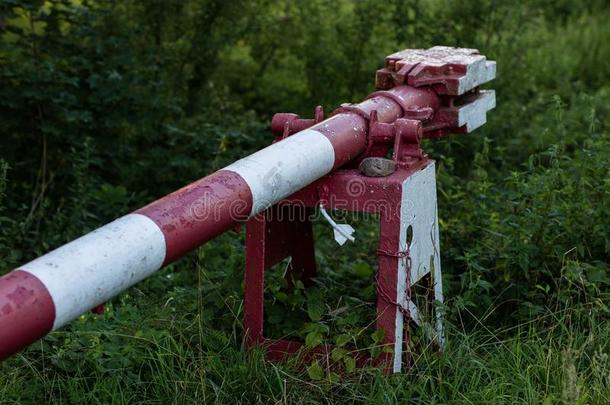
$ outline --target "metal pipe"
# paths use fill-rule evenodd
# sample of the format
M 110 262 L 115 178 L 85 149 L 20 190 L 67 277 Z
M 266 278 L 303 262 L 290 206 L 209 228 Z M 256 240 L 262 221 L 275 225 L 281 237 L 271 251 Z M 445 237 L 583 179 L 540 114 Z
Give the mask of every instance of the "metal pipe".
M 427 107 L 436 109 L 439 105 L 438 96 L 431 90 L 398 85 L 384 94 L 377 94 L 361 103 L 340 109 L 332 117 L 269 146 L 138 210 L 122 217 L 26 264 L 0 278 L 0 360 L 8 357 L 52 331 L 62 327 L 83 313 L 101 304 L 202 244 L 281 200 L 362 154 L 367 145 L 368 117 L 374 109 L 380 122 L 390 123 L 403 116 L 406 109 Z

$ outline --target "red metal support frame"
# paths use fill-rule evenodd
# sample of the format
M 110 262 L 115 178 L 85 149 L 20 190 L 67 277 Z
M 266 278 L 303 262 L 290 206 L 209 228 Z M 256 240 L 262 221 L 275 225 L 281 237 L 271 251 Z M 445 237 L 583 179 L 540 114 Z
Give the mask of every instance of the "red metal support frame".
M 267 359 L 279 361 L 304 348 L 301 342 L 282 339 L 271 339 L 264 336 L 264 288 L 265 272 L 287 257 L 291 257 L 294 273 L 306 286 L 315 273 L 315 266 L 312 228 L 308 213 L 320 204 L 320 190 L 324 190 L 324 206 L 329 209 L 337 209 L 355 212 L 364 212 L 378 215 L 380 224 L 379 243 L 377 252 L 378 268 L 376 279 L 378 293 L 376 317 L 376 328 L 385 331 L 383 344 L 390 347 L 391 351 L 383 351 L 379 358 L 373 359 L 361 354 L 357 356 L 357 365 L 376 364 L 388 372 L 400 370 L 402 364 L 409 364 L 409 354 L 403 351 L 403 329 L 397 330 L 397 316 L 402 319 L 400 325 L 410 323 L 409 308 L 397 302 L 398 290 L 399 261 L 405 260 L 400 244 L 401 215 L 407 207 L 403 207 L 403 187 L 407 179 L 434 163 L 426 159 L 408 168 L 400 168 L 393 174 L 387 177 L 365 177 L 355 169 L 339 170 L 315 182 L 248 221 L 246 229 L 246 257 L 244 323 L 247 345 L 251 347 L 261 345 L 266 348 Z M 333 347 L 329 345 L 323 345 L 315 349 L 303 352 L 306 360 L 316 356 L 328 356 Z M 408 271 L 404 294 L 406 298 L 409 293 Z

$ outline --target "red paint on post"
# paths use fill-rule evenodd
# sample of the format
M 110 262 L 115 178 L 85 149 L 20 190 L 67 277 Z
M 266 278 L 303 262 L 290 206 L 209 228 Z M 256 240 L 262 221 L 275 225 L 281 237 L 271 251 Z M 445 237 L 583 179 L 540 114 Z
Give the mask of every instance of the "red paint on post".
M 303 209 L 318 207 L 322 197 L 325 208 L 379 214 L 380 228 L 378 251 L 377 298 L 376 328 L 383 330 L 383 341 L 378 343 L 393 349 L 403 341 L 397 341 L 396 316 L 402 316 L 401 305 L 397 301 L 398 270 L 400 257 L 400 219 L 402 199 L 402 186 L 405 180 L 431 162 L 423 157 L 418 163 L 407 169 L 400 168 L 387 177 L 365 177 L 357 170 L 338 170 L 320 179 L 254 217 L 246 225 L 246 270 L 244 276 L 244 327 L 248 348 L 259 345 L 266 348 L 266 357 L 271 360 L 281 360 L 295 353 L 303 347 L 303 342 L 269 338 L 264 335 L 264 280 L 266 271 L 287 257 L 292 257 L 293 270 L 298 270 L 305 280 L 315 275 L 315 253 L 314 240 L 308 215 L 298 215 L 297 212 L 308 213 Z M 376 358 L 369 358 L 361 353 L 355 355 L 359 366 L 368 362 L 380 366 L 387 372 L 393 372 L 395 351 L 384 351 Z M 332 351 L 332 346 L 324 345 L 312 350 L 308 349 L 301 354 L 305 362 L 320 356 L 327 358 Z M 406 313 L 403 324 L 408 325 L 410 317 Z M 320 197 L 320 190 L 327 190 L 324 196 Z
M 376 111 L 378 123 L 393 123 L 399 118 L 409 116 L 425 109 L 432 112 L 439 108 L 440 102 L 438 96 L 431 90 L 427 88 L 421 89 L 409 86 L 399 86 L 387 91 L 374 93 L 370 98 L 358 104 L 344 105 L 335 111 L 335 115 L 330 119 L 312 126 L 311 129 L 316 130 L 325 135 L 330 140 L 335 152 L 335 162 L 333 170 L 338 168 L 353 160 L 365 151 L 367 144 L 367 139 L 370 135 L 368 122 L 372 112 Z M 275 120 L 281 121 L 282 116 Z
M 0 360 L 6 358 L 31 344 L 51 331 L 55 318 L 55 307 L 51 297 L 46 288 L 38 278 L 27 272 L 20 270 L 16 270 L 0 278 Z
M 163 265 L 173 262 L 189 251 L 202 244 L 228 229 L 236 222 L 247 220 L 252 209 L 252 196 L 249 186 L 239 175 L 233 172 L 221 170 L 188 185 L 134 212 L 147 216 L 160 227 L 165 237 L 166 245 L 166 255 Z
M 366 145 L 367 122 L 366 119 L 354 113 L 339 113 L 330 119 L 314 126 L 310 129 L 316 130 L 326 136 L 331 143 L 335 153 L 335 161 L 333 170 L 343 165 L 358 156 L 364 149 Z

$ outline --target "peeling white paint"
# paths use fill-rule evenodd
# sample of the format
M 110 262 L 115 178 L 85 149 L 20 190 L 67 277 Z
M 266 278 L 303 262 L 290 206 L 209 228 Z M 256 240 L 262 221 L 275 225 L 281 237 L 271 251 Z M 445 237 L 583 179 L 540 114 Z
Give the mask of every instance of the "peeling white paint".
M 316 130 L 307 129 L 296 134 L 290 136 L 255 153 L 237 161 L 223 169 L 235 172 L 243 178 L 250 188 L 253 198 L 252 216 L 266 209 L 275 203 L 308 185 L 331 171 L 335 161 L 335 154 L 333 146 L 327 137 Z
M 494 79 L 496 75 L 496 62 L 487 60 L 485 56 L 480 54 L 477 49 L 465 48 L 458 48 L 442 46 L 436 46 L 428 49 L 407 49 L 390 55 L 385 59 L 394 59 L 407 64 L 412 65 L 421 64 L 422 66 L 439 67 L 450 65 L 461 65 L 466 67 L 466 73 L 458 79 L 458 84 L 457 95 L 461 95 L 485 83 Z
M 414 284 L 431 271 L 430 261 L 433 257 L 434 265 L 434 281 L 435 299 L 442 302 L 442 287 L 439 238 L 437 211 L 437 202 L 435 172 L 435 165 L 432 161 L 428 166 L 406 179 L 402 186 L 401 217 L 399 249 L 404 252 L 409 248 L 411 261 L 410 284 Z M 404 318 L 402 313 L 397 311 L 395 324 L 396 338 L 394 353 L 394 372 L 400 372 L 402 363 L 402 347 L 404 327 Z M 405 294 L 406 284 L 407 260 L 398 260 L 398 280 L 396 301 L 406 308 L 414 306 L 411 302 L 408 302 Z M 437 314 L 436 332 L 438 340 L 442 344 L 442 314 Z M 408 227 L 412 227 L 412 238 L 410 246 L 407 246 Z M 416 321 L 420 323 L 419 314 L 415 313 Z
M 486 123 L 486 116 L 488 111 L 496 107 L 495 90 L 481 90 L 478 95 L 472 97 L 473 100 L 458 109 L 458 127 L 466 126 L 467 133 L 469 133 Z
M 53 330 L 61 327 L 88 310 L 107 301 L 126 289 L 149 276 L 159 269 L 164 261 L 166 249 L 165 238 L 160 228 L 149 218 L 140 214 L 128 214 L 20 267 L 19 268 L 36 276 L 47 288 L 55 305 L 56 315 Z
M 485 57 L 481 56 L 467 65 L 467 70 L 465 75 L 459 78 L 458 91 L 458 95 L 461 95 L 485 83 L 494 79 L 496 75 L 496 61 L 487 61 Z

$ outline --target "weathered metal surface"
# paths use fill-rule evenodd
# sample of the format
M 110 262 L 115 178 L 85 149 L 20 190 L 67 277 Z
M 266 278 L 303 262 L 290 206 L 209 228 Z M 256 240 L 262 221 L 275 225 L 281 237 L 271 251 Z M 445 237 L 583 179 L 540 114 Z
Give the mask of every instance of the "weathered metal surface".
M 459 96 L 495 78 L 496 70 L 496 63 L 488 60 L 475 49 L 436 46 L 428 49 L 408 49 L 386 56 L 386 67 L 378 71 L 377 78 L 377 87 L 384 89 L 403 84 L 408 84 L 415 87 L 428 86 L 432 87 L 437 94 Z
M 248 218 L 252 209 L 252 193 L 248 184 L 239 174 L 231 171 L 221 170 L 201 179 L 138 210 L 136 212 L 152 219 L 160 228 L 164 234 L 167 250 L 164 265 L 173 262 L 194 248 L 202 244 L 235 225 L 236 221 L 242 221 Z
M 423 277 L 429 274 L 434 266 L 436 287 L 441 294 L 434 296 L 438 301 L 443 302 L 442 287 L 438 234 L 438 227 L 436 195 L 435 166 L 434 161 L 428 161 L 428 164 L 404 180 L 402 184 L 402 190 L 400 210 L 399 252 L 409 252 L 406 256 L 398 261 L 397 293 L 396 302 L 400 304 L 402 311 L 397 312 L 395 321 L 396 341 L 402 344 L 396 344 L 395 351 L 400 354 L 403 350 L 404 312 L 408 312 L 410 320 L 409 306 L 411 302 L 411 287 Z M 394 355 L 394 372 L 401 372 L 402 362 L 400 356 Z M 439 338 L 443 339 L 442 322 L 437 325 Z
M 437 208 L 437 198 L 435 172 L 435 165 L 433 161 L 432 163 L 416 174 L 405 180 L 402 190 L 401 221 L 401 248 L 408 249 L 410 256 L 410 284 L 413 285 L 427 276 L 431 278 L 433 285 L 433 297 L 437 302 L 443 303 L 439 232 Z M 444 339 L 442 315 L 439 311 L 434 314 L 435 335 L 439 346 L 444 348 Z M 406 297 L 398 297 L 404 308 L 410 308 L 416 304 Z M 413 235 L 407 247 L 407 234 Z M 407 231 L 411 226 L 411 232 Z
M 252 194 L 252 205 L 251 216 L 263 211 L 281 199 L 297 191 L 330 172 L 335 164 L 335 155 L 333 146 L 327 137 L 315 129 L 306 129 L 281 141 L 261 150 L 226 167 L 223 170 L 237 173 L 245 180 Z
M 385 67 L 377 71 L 376 83 L 377 88 L 386 90 L 406 84 L 419 88 L 431 90 L 440 97 L 442 105 L 432 111 L 422 108 L 410 112 L 403 117 L 417 119 L 422 122 L 425 138 L 439 138 L 451 133 L 470 132 L 486 123 L 486 112 L 495 107 L 495 93 L 491 91 L 482 91 L 478 88 L 496 77 L 496 62 L 488 60 L 475 49 L 444 47 L 434 47 L 427 49 L 408 49 L 386 56 Z
M 457 112 L 458 116 L 457 120 L 460 127 L 465 127 L 468 134 L 486 123 L 486 113 L 496 107 L 495 91 L 491 90 L 481 90 L 480 92 L 466 97 L 466 102 L 463 106 L 458 106 Z
M 7 357 L 24 347 L 25 344 L 36 341 L 51 331 L 55 317 L 55 309 L 52 299 L 45 286 L 33 275 L 24 271 L 16 270 L 0 278 L 0 360 Z
M 361 356 L 360 363 L 374 363 L 384 367 L 387 371 L 401 372 L 403 365 L 404 326 L 410 318 L 409 309 L 411 284 L 428 275 L 434 267 L 437 294 L 436 299 L 442 301 L 436 208 L 435 170 L 433 161 L 424 158 L 418 165 L 406 169 L 402 168 L 385 177 L 365 177 L 355 170 L 339 170 L 317 181 L 250 220 L 247 224 L 244 321 L 248 344 L 269 347 L 268 358 L 278 360 L 290 355 L 302 348 L 302 343 L 266 338 L 263 330 L 264 308 L 264 274 L 272 266 L 287 257 L 292 257 L 293 272 L 288 277 L 296 276 L 308 283 L 315 274 L 313 239 L 309 218 L 307 210 L 318 206 L 351 211 L 377 213 L 380 219 L 379 248 L 377 252 L 379 266 L 376 278 L 378 294 L 376 320 L 376 327 L 384 330 L 384 344 L 391 346 L 393 353 L 386 353 L 376 360 Z M 332 351 L 332 345 L 326 345 L 321 349 L 309 355 L 322 356 Z M 437 335 L 442 337 L 442 326 L 439 322 Z M 407 228 L 412 229 L 412 236 L 408 237 Z
M 281 360 L 302 348 L 302 343 L 284 340 L 276 340 L 265 337 L 263 329 L 264 309 L 264 275 L 266 270 L 290 255 L 293 269 L 291 275 L 301 279 L 307 286 L 315 274 L 315 264 L 312 233 L 308 216 L 294 215 L 299 212 L 304 213 L 321 205 L 327 208 L 379 214 L 381 228 L 379 250 L 397 252 L 399 245 L 401 187 L 404 180 L 418 171 L 420 167 L 407 170 L 399 170 L 386 177 L 364 177 L 356 169 L 335 171 L 296 193 L 253 218 L 247 223 L 244 322 L 248 346 L 261 345 L 269 348 L 267 355 L 270 360 Z M 399 307 L 395 304 L 397 281 L 398 256 L 382 254 L 379 258 L 379 268 L 377 282 L 380 289 L 392 297 L 388 302 L 383 295 L 378 296 L 376 322 L 377 327 L 384 330 L 384 342 L 395 350 L 397 345 L 402 347 L 402 342 L 396 340 L 395 322 L 397 312 L 402 316 Z M 359 365 L 376 363 L 389 371 L 393 370 L 393 354 L 385 352 L 377 359 L 359 356 Z M 332 350 L 332 345 L 325 345 L 305 356 L 327 356 Z M 301 230 L 305 225 L 307 232 Z
M 268 147 L 45 255 L 0 278 L 0 360 L 28 345 L 53 328 L 59 328 L 82 313 L 99 305 L 189 251 L 284 199 L 297 200 L 310 207 L 323 203 L 326 208 L 380 213 L 381 229 L 378 283 L 383 293 L 378 304 L 378 326 L 387 329 L 386 341 L 396 345 L 395 311 L 404 311 L 396 289 L 402 289 L 397 273 L 401 216 L 395 208 L 401 204 L 405 179 L 431 163 L 418 145 L 422 137 L 441 137 L 450 132 L 469 132 L 485 123 L 487 111 L 495 106 L 495 94 L 491 91 L 480 91 L 477 87 L 495 76 L 495 63 L 488 61 L 475 50 L 437 47 L 427 50 L 407 50 L 388 56 L 385 68 L 378 72 L 378 85 L 381 89 L 359 104 L 344 104 L 325 120 L 321 107 L 316 108 L 314 119 L 302 119 L 294 114 L 277 114 L 271 126 L 277 141 Z M 363 177 L 354 168 L 366 157 L 385 156 L 390 148 L 394 148 L 393 159 L 398 170 L 386 177 Z M 304 247 L 300 268 L 307 275 L 315 265 L 312 261 L 313 241 L 309 241 L 309 223 L 279 234 L 297 233 Z M 293 258 L 300 253 L 279 238 L 265 247 L 265 265 L 289 251 Z M 279 342 L 274 350 L 296 346 L 291 343 Z M 29 318 L 18 322 L 19 317 Z
M 146 216 L 138 214 L 130 214 L 122 217 L 20 267 L 22 271 L 28 272 L 41 281 L 52 298 L 55 306 L 55 318 L 52 329 L 60 328 L 83 313 L 106 301 L 160 269 L 165 257 L 166 250 L 164 236 L 158 226 Z

